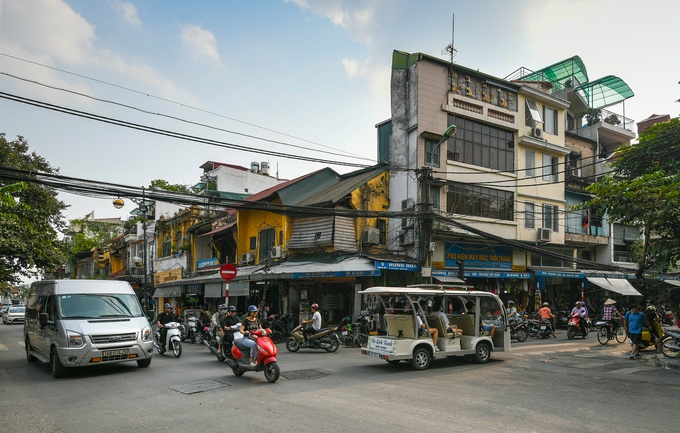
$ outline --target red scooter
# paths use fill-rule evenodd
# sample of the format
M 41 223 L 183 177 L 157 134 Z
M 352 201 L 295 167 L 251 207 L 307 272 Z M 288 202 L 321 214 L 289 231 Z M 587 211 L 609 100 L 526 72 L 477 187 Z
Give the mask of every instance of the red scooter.
M 568 321 L 567 338 L 571 340 L 575 338 L 576 335 L 581 335 L 585 339 L 589 332 L 589 324 L 587 319 L 579 316 L 570 316 Z M 580 320 L 584 320 L 584 332 L 581 331 L 580 324 Z
M 278 349 L 270 337 L 271 329 L 260 329 L 262 330 L 253 331 L 246 338 L 250 338 L 256 342 L 258 355 L 255 366 L 250 365 L 249 357 L 250 349 L 241 344 L 241 339 L 236 339 L 231 349 L 231 356 L 226 358 L 226 362 L 232 369 L 234 375 L 238 377 L 242 376 L 245 372 L 252 371 L 258 372 L 263 370 L 266 380 L 272 383 L 277 381 L 280 375 L 280 369 L 277 362 L 276 357 L 278 353 Z

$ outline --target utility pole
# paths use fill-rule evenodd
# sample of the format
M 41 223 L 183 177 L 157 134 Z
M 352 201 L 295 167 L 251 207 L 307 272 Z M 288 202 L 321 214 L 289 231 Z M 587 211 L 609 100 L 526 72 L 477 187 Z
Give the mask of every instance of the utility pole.
M 431 272 L 432 270 L 432 264 L 431 260 L 432 256 L 430 245 L 432 241 L 432 227 L 433 223 L 431 197 L 430 198 L 431 183 L 433 179 L 432 168 L 424 165 L 419 171 L 419 179 L 421 191 L 421 195 L 420 211 L 422 216 L 421 221 L 420 252 L 421 276 L 426 284 L 432 282 Z

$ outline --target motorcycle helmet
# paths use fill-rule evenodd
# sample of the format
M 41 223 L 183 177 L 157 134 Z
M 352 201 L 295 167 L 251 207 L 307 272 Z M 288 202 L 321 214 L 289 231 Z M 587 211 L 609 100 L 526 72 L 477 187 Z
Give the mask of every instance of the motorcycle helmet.
M 508 303 L 508 305 L 514 305 L 514 301 L 510 300 L 506 303 Z
M 549 306 L 549 303 L 548 302 L 544 302 L 543 305 L 544 306 Z
M 648 307 L 647 305 L 647 310 L 655 310 L 655 307 L 653 305 L 649 305 Z
M 164 308 L 172 308 L 171 304 L 167 303 L 165 303 L 164 306 Z
M 319 305 L 317 303 L 313 303 L 310 307 L 310 308 L 315 309 L 319 309 Z
M 258 312 L 258 310 L 256 306 L 255 305 L 251 305 L 248 307 L 248 311 L 249 313 L 252 312 Z
M 237 308 L 233 305 L 229 305 L 228 310 L 229 311 L 235 311 L 233 312 L 237 311 Z

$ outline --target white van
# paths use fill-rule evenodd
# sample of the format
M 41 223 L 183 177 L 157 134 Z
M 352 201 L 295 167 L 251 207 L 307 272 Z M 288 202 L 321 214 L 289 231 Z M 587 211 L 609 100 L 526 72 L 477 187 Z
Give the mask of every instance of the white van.
M 492 293 L 480 291 L 470 291 L 463 287 L 449 288 L 433 285 L 402 287 L 374 287 L 358 292 L 368 297 L 367 302 L 373 304 L 380 302 L 385 312 L 382 317 L 386 330 L 385 335 L 372 335 L 366 348 L 361 349 L 362 354 L 382 359 L 393 365 L 406 360 L 414 369 L 421 370 L 429 367 L 432 359 L 441 357 L 466 356 L 480 363 L 485 363 L 490 359 L 492 351 L 510 351 L 510 334 L 507 330 L 507 317 L 500 298 Z M 430 329 L 437 329 L 438 339 L 436 346 Z M 417 327 L 418 322 L 422 322 L 425 326 Z
M 68 367 L 91 366 L 117 362 L 136 361 L 139 367 L 148 367 L 151 362 L 153 345 L 151 327 L 130 284 L 124 281 L 106 280 L 46 280 L 32 284 L 27 301 L 24 329 L 24 340 L 27 359 L 31 363 L 37 360 L 50 364 L 52 375 L 56 378 L 64 376 Z

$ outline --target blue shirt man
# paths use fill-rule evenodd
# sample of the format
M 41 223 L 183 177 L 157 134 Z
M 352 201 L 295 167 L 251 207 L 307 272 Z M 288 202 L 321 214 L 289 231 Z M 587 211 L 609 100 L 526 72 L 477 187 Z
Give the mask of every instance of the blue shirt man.
M 624 326 L 627 331 L 632 343 L 630 358 L 635 359 L 640 358 L 639 348 L 639 344 L 641 341 L 642 329 L 647 320 L 644 313 L 640 312 L 637 305 L 633 304 L 631 307 L 630 311 L 626 312 L 624 319 Z

